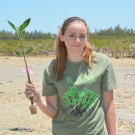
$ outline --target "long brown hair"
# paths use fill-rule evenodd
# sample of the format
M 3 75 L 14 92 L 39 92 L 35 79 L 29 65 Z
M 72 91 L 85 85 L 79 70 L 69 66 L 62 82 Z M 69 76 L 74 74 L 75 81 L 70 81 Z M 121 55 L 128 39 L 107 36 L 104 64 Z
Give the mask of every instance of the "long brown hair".
M 53 74 L 56 79 L 56 81 L 58 81 L 62 79 L 63 78 L 63 74 L 66 67 L 67 52 L 66 48 L 65 43 L 61 41 L 59 35 L 60 37 L 60 34 L 64 35 L 66 30 L 70 23 L 77 21 L 83 22 L 85 25 L 88 30 L 88 28 L 86 22 L 82 19 L 78 17 L 71 17 L 67 19 L 66 19 L 61 27 L 60 27 L 58 35 L 55 42 L 54 47 L 56 57 L 56 61 L 53 68 Z M 92 64 L 92 58 L 94 55 L 92 53 L 92 49 L 88 42 L 87 42 L 86 46 L 85 46 L 83 54 L 84 60 L 86 62 L 90 65 Z

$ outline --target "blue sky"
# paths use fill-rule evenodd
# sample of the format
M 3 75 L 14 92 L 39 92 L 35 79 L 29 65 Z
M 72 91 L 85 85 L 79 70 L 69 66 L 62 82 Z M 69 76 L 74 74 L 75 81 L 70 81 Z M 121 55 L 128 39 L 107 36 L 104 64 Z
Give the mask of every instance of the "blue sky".
M 112 26 L 113 28 L 119 24 L 122 28 L 126 27 L 129 28 L 133 28 L 135 31 L 135 0 L 0 0 L 0 30 L 12 31 L 14 32 L 7 22 L 7 20 L 11 21 L 16 26 L 20 26 L 27 18 L 31 18 L 31 21 L 29 25 L 25 30 L 30 32 L 35 30 L 45 32 L 57 33 L 58 32 L 58 28 L 63 22 L 67 17 L 76 16 L 83 18 L 86 22 L 90 30 L 90 31 L 94 32 L 96 27 L 97 30 L 102 29 L 106 29 Z

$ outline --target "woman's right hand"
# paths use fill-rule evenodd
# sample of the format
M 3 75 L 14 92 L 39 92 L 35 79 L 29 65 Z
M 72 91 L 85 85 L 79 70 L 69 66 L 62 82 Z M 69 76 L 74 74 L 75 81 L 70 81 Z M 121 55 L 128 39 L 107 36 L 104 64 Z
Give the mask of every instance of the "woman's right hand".
M 40 97 L 40 96 L 39 92 L 36 90 L 35 86 L 31 83 L 32 84 L 29 83 L 27 84 L 26 85 L 25 93 L 27 98 L 30 99 L 30 97 L 33 97 L 34 102 L 38 102 L 38 101 Z

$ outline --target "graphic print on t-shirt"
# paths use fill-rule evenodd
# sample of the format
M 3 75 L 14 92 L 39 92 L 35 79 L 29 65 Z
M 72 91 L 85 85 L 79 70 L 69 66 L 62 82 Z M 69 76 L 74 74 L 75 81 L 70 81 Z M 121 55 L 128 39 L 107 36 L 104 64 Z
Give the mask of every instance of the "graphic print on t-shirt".
M 65 92 L 63 96 L 62 97 L 62 98 L 69 107 L 73 108 L 72 112 L 75 114 L 79 114 L 84 112 L 88 109 L 86 108 L 92 107 L 98 98 L 98 94 L 89 89 L 86 89 L 85 92 L 78 89 L 77 88 L 76 86 L 71 86 L 67 92 Z M 71 77 L 67 77 L 67 84 L 70 84 L 75 83 L 73 82 Z M 95 80 L 93 76 L 90 76 L 90 78 L 86 77 L 84 77 L 88 80 L 92 80 L 91 81 L 95 82 Z M 83 80 L 80 79 L 80 77 L 78 77 L 76 82 L 80 82 L 85 81 L 85 79 Z
M 88 80 L 94 82 L 95 82 L 95 79 L 93 75 L 88 76 L 90 77 L 86 76 L 85 77 L 83 80 L 79 77 L 77 78 L 76 83 L 80 83 L 86 81 L 84 80 Z M 71 77 L 67 77 L 67 84 L 73 83 L 75 82 L 73 82 Z

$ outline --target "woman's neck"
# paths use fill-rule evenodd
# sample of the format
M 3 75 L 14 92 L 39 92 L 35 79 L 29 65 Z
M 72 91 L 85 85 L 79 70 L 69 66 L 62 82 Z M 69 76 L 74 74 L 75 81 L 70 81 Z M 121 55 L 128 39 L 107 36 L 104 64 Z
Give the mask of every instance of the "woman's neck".
M 76 55 L 73 54 L 71 55 L 67 55 L 67 57 L 70 61 L 74 62 L 78 62 L 83 60 L 84 59 L 82 55 L 78 55 L 74 54 Z

